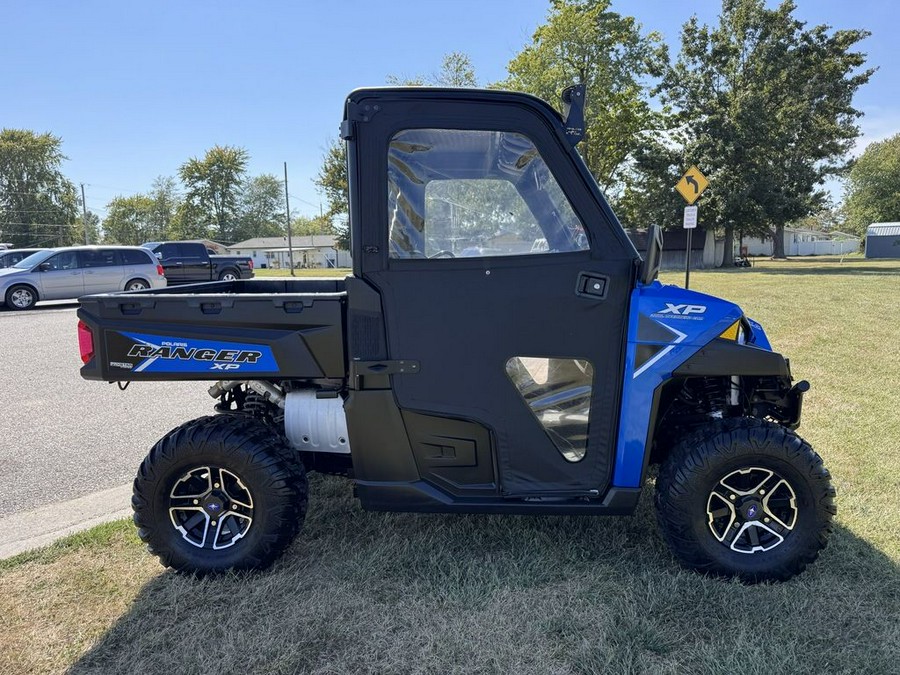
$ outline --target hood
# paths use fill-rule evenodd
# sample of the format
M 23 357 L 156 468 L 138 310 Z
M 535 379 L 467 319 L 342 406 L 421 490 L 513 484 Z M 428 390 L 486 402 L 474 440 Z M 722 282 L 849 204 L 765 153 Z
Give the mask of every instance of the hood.
M 5 278 L 11 276 L 22 274 L 30 274 L 30 270 L 26 269 L 18 268 L 11 268 L 0 268 L 0 279 Z

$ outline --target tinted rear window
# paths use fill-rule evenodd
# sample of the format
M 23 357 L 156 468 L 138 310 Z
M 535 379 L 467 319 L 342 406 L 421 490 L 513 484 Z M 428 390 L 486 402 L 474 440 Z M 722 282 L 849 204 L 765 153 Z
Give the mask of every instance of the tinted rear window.
M 124 265 L 138 265 L 155 264 L 155 261 L 150 254 L 142 250 L 130 249 L 121 249 L 121 253 Z
M 116 253 L 116 249 L 102 249 L 100 250 L 84 250 L 80 252 L 81 263 L 81 267 L 87 268 L 102 267 L 111 267 L 121 264 Z

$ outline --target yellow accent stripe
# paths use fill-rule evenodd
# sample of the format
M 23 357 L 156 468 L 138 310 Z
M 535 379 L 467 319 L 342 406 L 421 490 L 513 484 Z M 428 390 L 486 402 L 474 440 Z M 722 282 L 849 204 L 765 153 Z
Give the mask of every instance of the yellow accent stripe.
M 739 321 L 734 322 L 731 326 L 721 333 L 719 337 L 729 340 L 736 341 L 738 336 L 738 333 L 740 325 L 740 319 Z

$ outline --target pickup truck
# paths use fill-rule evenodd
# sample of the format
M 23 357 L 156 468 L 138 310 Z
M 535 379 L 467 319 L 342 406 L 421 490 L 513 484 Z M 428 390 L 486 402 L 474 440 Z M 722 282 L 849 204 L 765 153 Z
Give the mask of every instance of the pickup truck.
M 164 565 L 190 572 L 263 568 L 281 555 L 301 528 L 308 504 L 307 471 L 346 474 L 363 508 L 372 510 L 506 514 L 633 514 L 656 465 L 655 498 L 659 527 L 676 559 L 689 569 L 751 581 L 790 578 L 816 559 L 832 528 L 835 494 L 820 456 L 797 434 L 806 382 L 793 382 L 788 360 L 773 350 L 764 329 L 733 303 L 657 281 L 662 235 L 654 225 L 645 259 L 634 248 L 575 147 L 584 132 L 583 85 L 563 92 L 562 114 L 543 101 L 521 93 L 456 89 L 387 88 L 355 90 L 346 100 L 341 133 L 347 147 L 353 270 L 345 279 L 234 280 L 134 293 L 81 297 L 78 332 L 83 378 L 102 381 L 207 380 L 217 414 L 186 422 L 163 437 L 150 451 L 137 473 L 132 501 L 139 535 Z
M 161 262 L 169 285 L 221 280 L 229 281 L 254 277 L 252 258 L 235 256 L 211 255 L 203 244 L 198 242 L 175 241 L 173 242 L 149 242 L 141 245 L 153 252 Z

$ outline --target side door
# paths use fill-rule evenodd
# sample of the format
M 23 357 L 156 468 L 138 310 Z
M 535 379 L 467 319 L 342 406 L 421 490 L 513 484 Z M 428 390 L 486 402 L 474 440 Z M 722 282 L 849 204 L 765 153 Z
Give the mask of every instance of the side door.
M 425 439 L 441 437 L 447 418 L 478 424 L 489 433 L 501 491 L 507 497 L 602 495 L 609 482 L 614 454 L 630 293 L 638 256 L 565 136 L 559 119 L 528 97 L 483 93 L 471 101 L 462 93 L 419 93 L 413 102 L 375 92 L 370 103 L 360 91 L 350 105 L 379 112 L 355 123 L 350 164 L 357 186 L 353 216 L 361 220 L 353 255 L 361 276 L 380 292 L 390 360 L 416 362 L 415 371 L 391 375 L 395 398 L 413 435 Z M 420 472 L 429 480 L 427 451 L 416 454 Z M 438 457 L 436 474 L 448 458 Z
M 82 249 L 79 254 L 84 275 L 84 290 L 85 294 L 113 292 L 123 290 L 125 280 L 121 257 L 116 249 Z
M 203 244 L 199 243 L 191 243 L 183 242 L 178 245 L 180 250 L 181 258 L 183 264 L 182 269 L 183 277 L 185 281 L 207 281 L 211 280 L 211 262 L 208 254 Z
M 179 244 L 170 242 L 162 244 L 156 248 L 155 252 L 164 270 L 164 273 L 169 283 L 185 282 L 184 265 Z
M 41 299 L 47 300 L 77 298 L 84 294 L 83 271 L 81 267 L 77 250 L 60 251 L 46 260 L 35 271 L 36 277 L 40 284 Z

